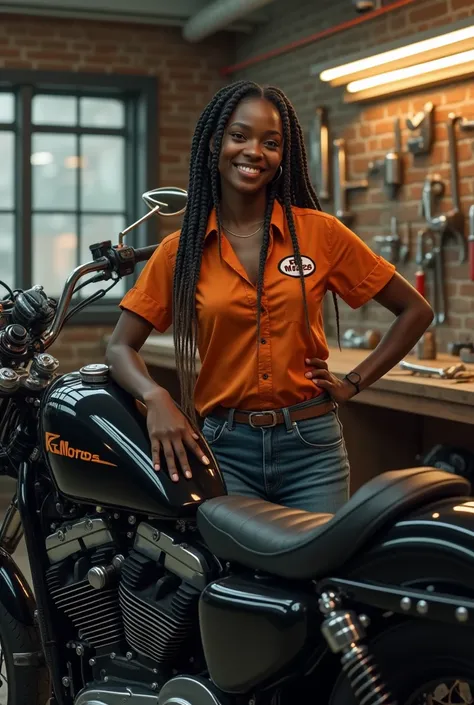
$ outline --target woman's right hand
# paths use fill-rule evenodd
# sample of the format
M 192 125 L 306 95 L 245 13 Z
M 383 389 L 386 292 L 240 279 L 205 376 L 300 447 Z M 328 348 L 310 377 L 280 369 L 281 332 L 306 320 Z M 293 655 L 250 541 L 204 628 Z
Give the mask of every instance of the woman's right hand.
M 179 479 L 177 464 L 186 478 L 192 477 L 185 447 L 189 448 L 203 464 L 209 465 L 210 461 L 196 442 L 199 437 L 190 424 L 188 420 L 175 404 L 168 392 L 162 388 L 158 387 L 144 399 L 147 409 L 147 428 L 151 442 L 153 462 L 156 471 L 160 471 L 160 452 L 162 448 L 164 454 L 171 479 L 176 483 Z

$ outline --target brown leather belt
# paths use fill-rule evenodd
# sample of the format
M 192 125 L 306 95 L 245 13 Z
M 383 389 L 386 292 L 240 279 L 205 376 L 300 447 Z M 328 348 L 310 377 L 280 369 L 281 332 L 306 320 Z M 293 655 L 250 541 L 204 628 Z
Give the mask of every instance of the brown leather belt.
M 255 411 L 251 412 L 236 410 L 234 413 L 234 422 L 247 424 L 254 428 L 269 428 L 285 422 L 284 416 L 282 410 L 273 410 Z M 288 408 L 291 422 L 300 421 L 308 419 L 320 417 L 334 410 L 336 406 L 332 400 L 327 402 L 311 405 L 297 409 Z M 220 418 L 228 419 L 230 410 L 219 406 L 212 410 L 212 414 Z

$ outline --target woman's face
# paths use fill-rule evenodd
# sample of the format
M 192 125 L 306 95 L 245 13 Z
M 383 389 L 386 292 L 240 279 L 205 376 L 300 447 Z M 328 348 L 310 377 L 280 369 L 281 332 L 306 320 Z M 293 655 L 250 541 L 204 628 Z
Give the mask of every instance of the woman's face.
M 249 98 L 241 101 L 231 116 L 224 133 L 218 166 L 222 181 L 241 193 L 254 193 L 262 189 L 277 176 L 283 153 L 283 131 L 280 115 L 276 107 L 266 99 L 258 98 Z

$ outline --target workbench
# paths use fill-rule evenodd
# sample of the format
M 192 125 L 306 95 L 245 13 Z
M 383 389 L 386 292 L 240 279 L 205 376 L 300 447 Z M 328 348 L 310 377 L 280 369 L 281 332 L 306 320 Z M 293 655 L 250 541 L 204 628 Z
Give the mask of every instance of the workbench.
M 398 368 L 394 368 L 380 380 L 345 404 L 339 410 L 352 469 L 352 490 L 383 470 L 412 466 L 418 464 L 425 453 L 438 443 L 447 443 L 474 451 L 474 383 L 413 376 Z M 155 380 L 169 390 L 173 397 L 179 401 L 179 389 L 175 369 L 175 359 L 172 335 L 151 335 L 140 352 Z M 355 367 L 368 355 L 370 351 L 331 348 L 328 362 L 330 370 L 341 378 Z M 405 359 L 424 365 L 443 367 L 459 362 L 459 358 L 440 353 L 435 361 L 420 361 L 409 356 Z

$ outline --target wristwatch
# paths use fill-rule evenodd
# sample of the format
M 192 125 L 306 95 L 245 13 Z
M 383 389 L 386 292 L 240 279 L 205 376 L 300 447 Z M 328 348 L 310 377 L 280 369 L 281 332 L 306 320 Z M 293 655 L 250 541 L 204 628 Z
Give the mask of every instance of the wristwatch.
M 354 371 L 353 371 L 349 373 L 343 378 L 345 379 L 355 387 L 356 391 L 356 393 L 360 393 L 360 388 L 361 378 L 360 374 Z

